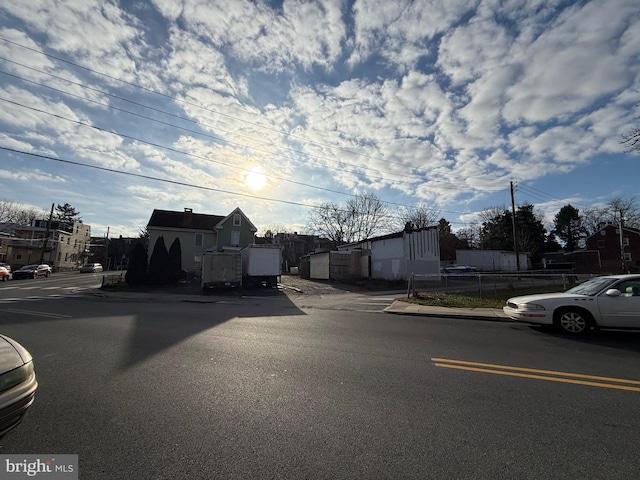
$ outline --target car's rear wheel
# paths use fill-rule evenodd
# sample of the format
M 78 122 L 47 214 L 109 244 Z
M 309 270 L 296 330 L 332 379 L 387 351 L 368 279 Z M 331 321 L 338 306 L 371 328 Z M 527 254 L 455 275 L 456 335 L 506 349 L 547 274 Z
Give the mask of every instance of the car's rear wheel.
M 574 335 L 579 335 L 587 333 L 590 330 L 594 323 L 590 315 L 583 310 L 572 308 L 565 308 L 556 312 L 554 318 L 554 324 L 557 329 L 564 333 Z
M 50 272 L 46 272 L 45 277 L 48 277 L 46 278 L 50 277 Z

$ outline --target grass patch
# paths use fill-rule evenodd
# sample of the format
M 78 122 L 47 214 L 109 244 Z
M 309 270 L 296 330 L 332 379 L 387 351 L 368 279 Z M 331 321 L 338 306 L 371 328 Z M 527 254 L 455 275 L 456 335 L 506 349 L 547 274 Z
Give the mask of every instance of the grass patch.
M 410 303 L 428 306 L 463 308 L 502 308 L 505 304 L 507 299 L 516 296 L 544 293 L 560 292 L 563 291 L 562 286 L 555 286 L 539 287 L 513 290 L 505 290 L 485 292 L 481 295 L 475 292 L 441 293 L 421 293 L 417 296 L 402 300 Z

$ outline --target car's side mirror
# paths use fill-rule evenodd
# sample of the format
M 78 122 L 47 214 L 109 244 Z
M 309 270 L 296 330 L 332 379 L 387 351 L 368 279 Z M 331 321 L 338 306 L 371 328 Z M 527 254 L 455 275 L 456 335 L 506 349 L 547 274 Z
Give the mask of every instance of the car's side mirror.
M 607 296 L 612 297 L 618 297 L 622 295 L 622 293 L 617 289 L 608 289 L 605 293 Z

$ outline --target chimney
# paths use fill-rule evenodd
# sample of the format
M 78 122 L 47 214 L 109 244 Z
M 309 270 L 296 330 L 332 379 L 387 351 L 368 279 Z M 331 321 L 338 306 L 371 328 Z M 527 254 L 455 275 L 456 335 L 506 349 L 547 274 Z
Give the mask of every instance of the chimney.
M 191 208 L 186 208 L 184 209 L 183 222 L 183 226 L 186 228 L 191 228 L 193 223 L 192 220 L 192 215 L 193 213 Z

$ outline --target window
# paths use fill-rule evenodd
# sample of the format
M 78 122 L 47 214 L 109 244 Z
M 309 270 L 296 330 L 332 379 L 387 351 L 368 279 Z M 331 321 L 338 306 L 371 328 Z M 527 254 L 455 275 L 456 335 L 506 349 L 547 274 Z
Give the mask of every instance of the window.
M 602 236 L 606 236 L 606 230 L 601 230 L 600 233 Z
M 231 246 L 239 246 L 240 242 L 240 232 L 238 231 L 232 231 L 231 234 Z
M 623 240 L 623 246 L 629 246 L 629 239 L 628 237 L 624 237 Z
M 203 245 L 203 234 L 201 233 L 196 233 L 195 236 L 194 242 L 194 246 L 198 247 L 202 247 Z
M 624 260 L 625 262 L 629 262 L 632 261 L 631 253 L 627 252 L 625 252 L 624 255 Z
M 233 226 L 241 226 L 241 215 L 239 214 L 234 214 L 233 219 Z
M 194 255 L 194 266 L 197 268 L 201 263 L 201 258 L 202 256 L 198 254 Z

